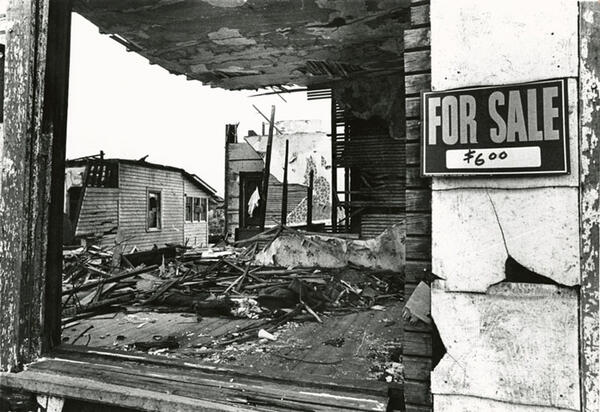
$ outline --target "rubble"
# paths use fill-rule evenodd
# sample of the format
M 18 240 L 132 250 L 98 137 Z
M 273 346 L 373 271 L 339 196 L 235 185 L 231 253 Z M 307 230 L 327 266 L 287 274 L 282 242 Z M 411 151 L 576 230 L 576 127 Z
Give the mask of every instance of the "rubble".
M 265 339 L 269 341 L 277 340 L 277 329 L 289 322 L 322 322 L 326 317 L 367 310 L 385 310 L 386 301 L 403 300 L 403 277 L 397 263 L 392 264 L 391 256 L 397 256 L 398 246 L 402 241 L 393 228 L 372 241 L 349 241 L 301 232 L 278 226 L 236 246 L 224 245 L 207 250 L 173 247 L 137 254 L 148 260 L 135 260 L 137 267 L 113 268 L 113 252 L 93 246 L 64 251 L 63 304 L 63 329 L 83 319 L 109 314 L 128 313 L 124 319 L 137 329 L 155 321 L 147 315 L 137 317 L 136 312 L 167 312 L 188 313 L 198 320 L 204 317 L 242 318 L 256 320 L 248 326 L 216 337 L 205 349 L 206 353 L 235 344 Z M 363 250 L 364 260 L 338 259 L 335 265 L 329 265 L 322 259 L 298 261 L 293 265 L 270 264 L 263 258 L 268 255 L 278 263 L 286 253 L 279 251 L 283 244 L 286 252 L 299 245 L 312 245 L 306 250 L 332 252 L 330 256 L 356 255 L 355 250 Z M 155 341 L 134 343 L 125 348 L 163 353 L 178 347 L 171 337 L 158 337 Z M 131 261 L 125 258 L 121 262 L 122 266 L 129 266 Z M 83 332 L 78 342 L 85 344 Z M 169 252 L 157 258 L 156 253 Z M 384 248 L 389 256 L 379 253 Z

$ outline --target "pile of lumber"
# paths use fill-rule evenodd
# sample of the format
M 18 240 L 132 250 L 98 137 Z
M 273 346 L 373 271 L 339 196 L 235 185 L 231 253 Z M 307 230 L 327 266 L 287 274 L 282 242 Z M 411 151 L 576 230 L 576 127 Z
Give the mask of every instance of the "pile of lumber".
M 78 320 L 102 314 L 138 309 L 172 312 L 190 312 L 201 318 L 207 316 L 256 319 L 248 327 L 236 331 L 235 336 L 222 336 L 215 339 L 214 345 L 226 345 L 256 339 L 260 333 L 268 338 L 271 331 L 292 320 L 322 322 L 323 317 L 368 309 L 382 309 L 386 301 L 402 299 L 403 281 L 401 274 L 387 270 L 363 268 L 350 265 L 331 268 L 312 267 L 296 268 L 261 264 L 255 257 L 258 252 L 260 242 L 264 243 L 262 251 L 284 232 L 280 227 L 237 247 L 225 246 L 206 251 L 181 249 L 170 256 L 157 249 L 154 254 L 148 252 L 146 261 L 133 266 L 126 255 L 120 256 L 120 264 L 115 266 L 115 257 L 110 251 L 89 247 L 64 252 L 63 303 L 63 326 L 68 327 Z

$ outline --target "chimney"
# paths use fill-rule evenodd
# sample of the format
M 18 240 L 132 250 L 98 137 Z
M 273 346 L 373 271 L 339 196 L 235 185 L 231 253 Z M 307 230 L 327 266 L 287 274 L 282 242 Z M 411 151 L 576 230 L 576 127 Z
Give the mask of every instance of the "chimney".
M 237 143 L 238 141 L 237 134 L 237 130 L 238 124 L 226 124 L 226 142 L 227 144 L 232 143 Z

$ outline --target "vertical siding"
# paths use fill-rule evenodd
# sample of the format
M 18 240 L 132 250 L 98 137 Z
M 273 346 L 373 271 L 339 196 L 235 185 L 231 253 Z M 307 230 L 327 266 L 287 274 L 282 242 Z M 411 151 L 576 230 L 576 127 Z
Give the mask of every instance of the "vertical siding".
M 182 244 L 184 240 L 184 198 L 181 172 L 164 170 L 140 166 L 121 163 L 119 167 L 119 214 L 120 228 L 129 245 L 134 245 L 141 249 L 150 249 L 156 244 L 159 248 L 166 243 L 175 243 Z M 161 190 L 162 213 L 162 228 L 158 231 L 147 231 L 146 226 L 147 190 Z
M 202 221 L 200 222 L 184 222 L 184 241 L 189 246 L 195 247 L 208 245 L 208 221 Z M 183 188 L 185 196 L 195 197 L 199 197 L 204 199 L 208 199 L 208 194 L 196 186 L 188 179 L 184 177 L 183 180 Z M 184 210 L 184 218 L 185 216 L 185 202 L 183 206 Z M 207 211 L 207 220 L 208 218 L 208 209 Z
M 110 246 L 114 245 L 114 241 L 119 222 L 118 210 L 119 210 L 119 189 L 86 187 L 84 196 L 76 229 L 75 236 L 80 237 L 100 237 L 100 246 Z

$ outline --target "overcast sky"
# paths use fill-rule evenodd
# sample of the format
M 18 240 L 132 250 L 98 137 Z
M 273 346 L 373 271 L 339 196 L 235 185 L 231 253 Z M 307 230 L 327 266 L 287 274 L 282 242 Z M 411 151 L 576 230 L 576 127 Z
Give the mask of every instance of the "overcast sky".
M 223 194 L 224 176 L 224 130 L 227 123 L 240 123 L 238 131 L 241 138 L 251 128 L 260 134 L 262 118 L 252 107 L 253 103 L 268 116 L 272 104 L 276 105 L 276 120 L 307 119 L 320 119 L 328 123 L 330 107 L 328 100 L 307 102 L 305 92 L 285 94 L 286 103 L 276 96 L 249 97 L 266 91 L 231 92 L 206 86 L 197 81 L 189 81 L 183 76 L 172 75 L 159 66 L 149 64 L 146 59 L 135 53 L 126 51 L 124 47 L 107 36 L 99 33 L 98 28 L 77 14 L 73 14 L 72 29 L 67 150 L 67 158 L 73 158 L 95 154 L 102 150 L 110 157 L 137 159 L 149 154 L 148 161 L 180 167 L 199 176 Z

